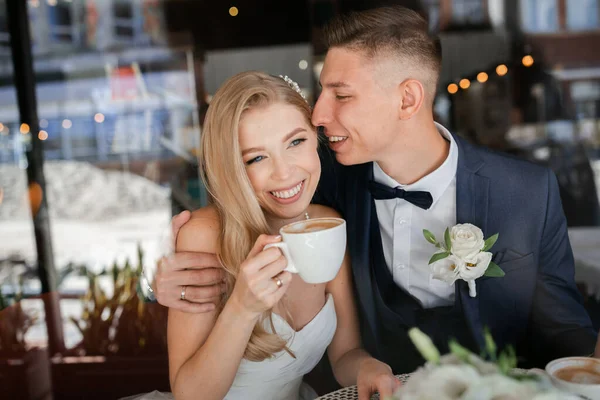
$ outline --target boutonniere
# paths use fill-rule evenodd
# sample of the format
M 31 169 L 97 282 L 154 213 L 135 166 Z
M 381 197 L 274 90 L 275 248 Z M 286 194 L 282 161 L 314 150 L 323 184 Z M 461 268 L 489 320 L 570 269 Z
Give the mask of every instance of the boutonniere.
M 450 228 L 446 228 L 443 242 L 438 242 L 434 235 L 424 228 L 423 233 L 426 240 L 441 250 L 431 256 L 429 263 L 433 278 L 444 281 L 451 285 L 458 279 L 464 280 L 468 283 L 470 296 L 474 298 L 477 294 L 475 280 L 481 276 L 502 277 L 506 274 L 492 260 L 492 253 L 488 252 L 498 239 L 498 232 L 484 240 L 482 230 L 473 224 L 458 224 Z

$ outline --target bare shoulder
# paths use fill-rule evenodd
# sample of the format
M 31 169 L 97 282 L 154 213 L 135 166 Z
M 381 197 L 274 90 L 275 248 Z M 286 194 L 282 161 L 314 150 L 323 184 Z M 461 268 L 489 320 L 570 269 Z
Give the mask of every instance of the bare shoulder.
M 180 230 L 177 236 L 176 247 L 176 251 L 190 251 L 199 252 L 216 253 L 220 231 L 221 229 L 219 216 L 215 206 L 207 206 L 193 212 L 190 219 Z
M 341 216 L 335 209 L 322 205 L 314 204 L 310 204 L 308 211 L 310 218 L 323 218 L 330 217 L 341 218 Z

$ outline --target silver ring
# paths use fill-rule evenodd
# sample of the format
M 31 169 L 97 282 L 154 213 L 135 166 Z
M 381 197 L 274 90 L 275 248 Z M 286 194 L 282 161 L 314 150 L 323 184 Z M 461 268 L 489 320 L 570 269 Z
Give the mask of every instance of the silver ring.
M 181 292 L 180 298 L 185 301 L 185 295 L 187 286 L 183 286 Z
M 275 282 L 278 288 L 281 288 L 283 284 L 283 283 L 279 277 L 276 277 L 272 279 L 275 279 Z

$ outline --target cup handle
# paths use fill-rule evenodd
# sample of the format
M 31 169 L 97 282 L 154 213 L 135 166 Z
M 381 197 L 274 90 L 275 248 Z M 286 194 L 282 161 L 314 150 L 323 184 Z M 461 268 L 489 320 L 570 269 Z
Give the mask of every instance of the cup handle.
M 277 242 L 279 243 L 274 243 L 268 244 L 265 246 L 263 250 L 265 250 L 272 247 L 276 247 L 279 248 L 287 260 L 287 267 L 283 270 L 292 273 L 298 273 L 298 271 L 295 266 L 292 260 L 287 244 L 284 242 Z

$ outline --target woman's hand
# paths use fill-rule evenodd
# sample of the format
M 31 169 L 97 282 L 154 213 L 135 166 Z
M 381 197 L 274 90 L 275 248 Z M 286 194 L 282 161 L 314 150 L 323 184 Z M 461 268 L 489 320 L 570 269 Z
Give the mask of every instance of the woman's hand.
M 401 384 L 399 380 L 394 376 L 392 370 L 388 365 L 377 360 L 371 357 L 362 361 L 359 370 L 357 380 L 357 387 L 359 400 L 369 400 L 374 393 L 378 392 L 382 400 L 393 395 L 396 390 Z
M 281 241 L 279 236 L 260 235 L 245 261 L 241 264 L 234 289 L 230 299 L 244 312 L 251 318 L 256 318 L 266 311 L 274 307 L 288 289 L 292 277 L 291 273 L 284 271 L 287 265 L 287 261 L 278 248 L 263 249 L 267 244 Z

